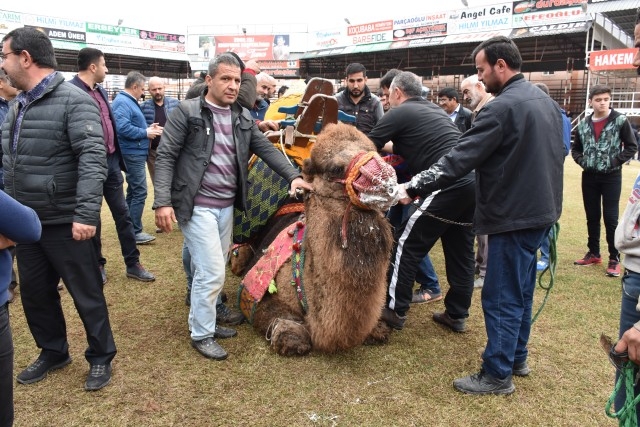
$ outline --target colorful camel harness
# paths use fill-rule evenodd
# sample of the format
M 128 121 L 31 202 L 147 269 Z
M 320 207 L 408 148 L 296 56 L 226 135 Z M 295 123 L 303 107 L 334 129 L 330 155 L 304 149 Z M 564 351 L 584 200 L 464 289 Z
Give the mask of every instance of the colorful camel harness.
M 304 241 L 306 221 L 303 214 L 294 224 L 284 229 L 268 247 L 258 261 L 245 276 L 240 286 L 238 299 L 241 310 L 250 323 L 252 323 L 257 303 L 263 298 L 267 291 L 272 294 L 277 292 L 275 278 L 281 267 L 289 260 L 293 260 L 291 285 L 295 287 L 297 297 L 304 312 L 307 313 L 308 307 L 303 282 L 303 274 L 305 254 Z M 342 248 L 347 249 L 347 228 L 352 205 L 365 210 L 380 208 L 386 210 L 395 200 L 395 194 L 392 190 L 396 185 L 395 172 L 375 151 L 367 153 L 363 152 L 356 155 L 347 168 L 344 179 L 333 179 L 332 181 L 344 184 L 349 201 L 344 214 L 341 228 Z

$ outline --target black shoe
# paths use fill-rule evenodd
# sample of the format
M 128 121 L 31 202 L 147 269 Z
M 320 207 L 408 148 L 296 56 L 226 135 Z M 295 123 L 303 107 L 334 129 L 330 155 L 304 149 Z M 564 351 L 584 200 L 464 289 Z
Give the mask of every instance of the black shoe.
M 209 337 L 199 341 L 194 340 L 190 341 L 192 346 L 205 357 L 217 360 L 223 360 L 227 358 L 228 354 L 213 338 Z
M 234 337 L 237 335 L 237 331 L 234 329 L 216 325 L 215 329 L 214 338 L 222 339 Z
M 481 395 L 488 394 L 510 394 L 515 391 L 515 387 L 513 384 L 511 375 L 504 379 L 499 379 L 490 375 L 481 369 L 478 373 L 465 377 L 454 380 L 453 384 L 454 388 L 464 393 Z
M 22 371 L 17 377 L 17 382 L 21 384 L 31 384 L 43 380 L 47 375 L 51 371 L 62 368 L 72 362 L 71 357 L 67 355 L 67 357 L 61 361 L 48 361 L 39 358 Z
M 131 267 L 127 267 L 126 272 L 126 276 L 140 281 L 147 282 L 155 281 L 155 276 L 143 267 L 140 263 L 137 263 Z
M 238 325 L 242 323 L 245 319 L 243 314 L 239 311 L 234 310 L 229 308 L 223 303 L 216 305 L 216 321 L 224 324 L 231 325 Z
M 95 365 L 91 365 L 89 373 L 84 387 L 86 391 L 95 391 L 101 389 L 110 383 L 112 370 L 111 364 L 105 365 L 101 365 L 97 364 Z
M 390 327 L 396 330 L 402 330 L 407 317 L 408 316 L 400 316 L 394 311 L 387 307 L 385 307 L 382 312 L 381 319 Z
M 446 311 L 444 312 L 439 312 L 433 313 L 433 320 L 438 323 L 443 325 L 455 332 L 466 332 L 466 319 L 454 319 L 450 317 Z
M 100 273 L 101 273 L 102 283 L 104 285 L 106 284 L 108 279 L 107 280 L 106 266 L 102 265 L 99 265 Z
M 531 371 L 526 361 L 523 362 L 514 364 L 512 371 L 513 375 L 524 377 L 529 375 Z

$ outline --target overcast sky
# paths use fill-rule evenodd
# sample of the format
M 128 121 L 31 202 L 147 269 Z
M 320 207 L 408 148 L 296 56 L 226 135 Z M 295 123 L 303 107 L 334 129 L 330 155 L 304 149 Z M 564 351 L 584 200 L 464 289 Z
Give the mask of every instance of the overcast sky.
M 133 0 L 107 0 L 99 5 L 71 1 L 31 0 L 16 2 L 4 2 L 0 8 L 4 10 L 115 25 L 122 18 L 122 26 L 164 32 L 186 34 L 189 26 L 205 25 L 294 24 L 307 24 L 310 30 L 334 28 L 345 24 L 345 17 L 353 24 L 363 23 L 403 16 L 418 15 L 434 11 L 464 8 L 460 0 L 449 1 L 431 0 L 424 1 L 421 5 L 413 0 L 399 0 L 392 2 L 351 2 L 343 0 L 331 0 L 301 1 L 297 7 L 294 1 L 245 0 L 241 2 L 221 2 L 215 1 L 178 3 L 131 1 Z M 468 0 L 469 7 L 501 3 L 499 0 Z M 229 4 L 242 6 L 230 8 Z M 162 3 L 172 5 L 163 8 Z

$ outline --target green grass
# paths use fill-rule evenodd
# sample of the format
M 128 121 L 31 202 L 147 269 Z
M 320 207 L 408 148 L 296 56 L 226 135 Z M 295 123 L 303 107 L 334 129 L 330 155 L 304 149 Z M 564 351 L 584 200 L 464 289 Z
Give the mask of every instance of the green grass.
M 103 213 L 103 235 L 109 281 L 105 288 L 117 349 L 111 385 L 100 391 L 89 393 L 82 389 L 89 366 L 84 359 L 85 333 L 66 290 L 62 294 L 73 363 L 34 385 L 15 385 L 15 426 L 506 426 L 611 426 L 617 424 L 605 416 L 604 406 L 613 388 L 613 369 L 598 344 L 600 332 L 616 337 L 620 302 L 620 280 L 605 277 L 604 266 L 577 267 L 572 262 L 586 253 L 586 223 L 582 204 L 579 169 L 569 157 L 565 163 L 564 208 L 558 245 L 560 259 L 555 286 L 533 329 L 529 346 L 532 374 L 527 378 L 515 378 L 516 392 L 510 396 L 468 396 L 453 390 L 452 379 L 477 371 L 486 338 L 479 294 L 474 293 L 467 334 L 453 334 L 433 323 L 431 313 L 444 307 L 442 301 L 413 307 L 403 332 L 394 332 L 387 346 L 364 346 L 336 355 L 313 354 L 299 358 L 283 358 L 272 353 L 264 337 L 257 335 L 247 323 L 238 327 L 238 337 L 220 342 L 229 353 L 228 360 L 222 362 L 206 360 L 191 347 L 187 324 L 188 308 L 184 305 L 185 280 L 181 262 L 182 235 L 179 231 L 160 235 L 154 244 L 140 247 L 142 263 L 159 278 L 151 284 L 127 279 L 112 219 L 106 206 Z M 28 365 L 39 354 L 26 324 L 18 296 L 10 308 L 15 347 L 15 374 Z M 621 213 L 640 166 L 639 162 L 624 167 Z M 447 288 L 440 246 L 431 251 L 443 288 Z M 144 218 L 146 231 L 155 230 L 150 193 Z M 229 274 L 225 288 L 234 303 L 238 279 Z M 545 293 L 538 288 L 534 310 L 540 306 Z

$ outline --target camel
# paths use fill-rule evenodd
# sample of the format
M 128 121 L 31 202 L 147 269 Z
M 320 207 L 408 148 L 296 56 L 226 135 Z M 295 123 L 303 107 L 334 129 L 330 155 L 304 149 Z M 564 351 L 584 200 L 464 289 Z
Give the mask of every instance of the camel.
M 314 191 L 304 195 L 304 214 L 292 212 L 272 220 L 262 243 L 255 244 L 255 257 L 249 261 L 246 251 L 239 265 L 237 258 L 234 273 L 244 272 L 247 263 L 253 266 L 244 277 L 239 293 L 239 305 L 256 331 L 270 340 L 271 346 L 277 354 L 285 356 L 304 355 L 310 352 L 334 353 L 363 344 L 385 343 L 391 330 L 379 320 L 385 301 L 387 286 L 386 276 L 393 240 L 391 226 L 383 214 L 395 200 L 396 177 L 393 168 L 383 161 L 368 138 L 352 126 L 340 123 L 327 125 L 317 137 L 309 157 L 303 163 L 303 177 L 314 186 Z

